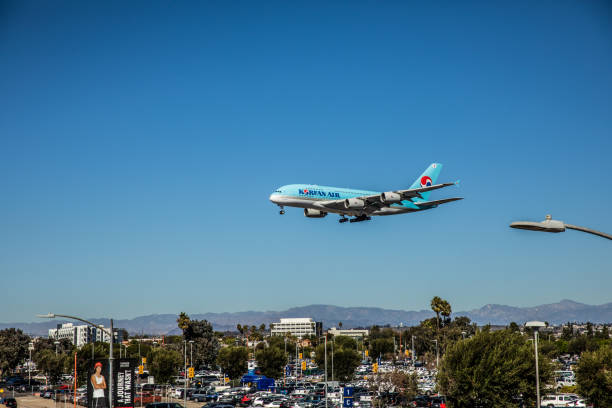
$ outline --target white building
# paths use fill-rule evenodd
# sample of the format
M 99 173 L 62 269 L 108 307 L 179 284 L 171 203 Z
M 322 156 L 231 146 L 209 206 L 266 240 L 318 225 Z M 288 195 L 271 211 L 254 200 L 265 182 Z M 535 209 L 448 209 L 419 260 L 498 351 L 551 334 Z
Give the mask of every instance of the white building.
M 49 329 L 49 338 L 57 340 L 68 339 L 73 344 L 79 347 L 92 342 L 109 342 L 110 337 L 106 331 L 86 325 L 75 325 L 72 323 L 65 323 L 60 325 L 58 324 L 56 329 Z M 115 331 L 115 339 L 121 341 L 116 330 Z
M 281 318 L 279 323 L 271 323 L 271 335 L 276 336 L 283 336 L 289 334 L 299 337 L 303 337 L 313 335 L 320 335 L 320 331 L 321 323 L 317 323 L 311 318 Z
M 365 329 L 337 329 L 333 327 L 328 330 L 328 334 L 330 334 L 334 336 L 346 336 L 354 338 L 360 338 L 367 337 L 369 334 L 369 330 Z

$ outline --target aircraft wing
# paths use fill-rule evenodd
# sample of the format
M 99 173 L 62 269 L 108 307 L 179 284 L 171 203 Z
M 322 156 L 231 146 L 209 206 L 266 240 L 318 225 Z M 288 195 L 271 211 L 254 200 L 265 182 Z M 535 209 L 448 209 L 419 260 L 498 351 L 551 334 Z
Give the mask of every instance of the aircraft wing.
M 400 195 L 402 200 L 407 200 L 413 202 L 413 198 L 422 198 L 421 193 L 430 191 L 458 184 L 456 183 L 445 183 L 413 189 L 401 190 L 397 190 L 392 192 Z M 384 203 L 381 199 L 380 194 L 375 195 L 361 196 L 356 198 L 364 201 L 366 206 L 362 209 L 366 212 L 372 212 L 380 209 L 381 208 L 389 206 L 391 204 Z M 319 204 L 330 209 L 345 210 L 344 201 L 346 200 L 334 200 L 332 201 L 321 201 Z M 419 203 L 415 202 L 416 205 L 436 205 L 442 203 L 430 202 L 425 202 Z
M 419 202 L 414 202 L 414 204 L 420 207 L 425 207 L 434 206 L 463 199 L 463 197 L 454 197 L 456 198 L 451 198 L 438 200 Z

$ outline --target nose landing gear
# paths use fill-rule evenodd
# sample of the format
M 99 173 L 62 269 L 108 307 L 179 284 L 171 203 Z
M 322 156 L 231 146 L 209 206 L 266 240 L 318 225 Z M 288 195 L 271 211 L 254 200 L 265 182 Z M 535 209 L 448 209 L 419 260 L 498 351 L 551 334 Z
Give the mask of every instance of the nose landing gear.
M 280 215 L 284 215 L 285 213 L 284 207 L 282 206 L 280 206 L 280 210 L 279 213 Z

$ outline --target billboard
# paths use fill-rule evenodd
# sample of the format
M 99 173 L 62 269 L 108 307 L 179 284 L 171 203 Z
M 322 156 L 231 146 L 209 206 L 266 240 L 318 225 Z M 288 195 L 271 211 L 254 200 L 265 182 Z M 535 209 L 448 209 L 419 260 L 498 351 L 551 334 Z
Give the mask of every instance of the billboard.
M 109 402 L 108 395 L 109 389 L 108 385 L 109 373 L 109 364 L 107 359 L 102 359 L 100 360 L 94 360 L 88 370 L 87 393 L 87 404 L 88 408 L 105 408 L 109 407 Z
M 136 359 L 121 358 L 123 359 L 113 359 L 113 406 L 116 408 L 134 408 L 134 395 Z M 109 360 L 105 359 L 93 361 L 90 367 L 88 375 L 87 392 L 87 404 L 88 408 L 109 408 Z
M 113 389 L 114 399 L 114 408 L 134 408 L 135 371 L 137 362 L 135 359 L 122 358 L 114 361 L 114 385 Z

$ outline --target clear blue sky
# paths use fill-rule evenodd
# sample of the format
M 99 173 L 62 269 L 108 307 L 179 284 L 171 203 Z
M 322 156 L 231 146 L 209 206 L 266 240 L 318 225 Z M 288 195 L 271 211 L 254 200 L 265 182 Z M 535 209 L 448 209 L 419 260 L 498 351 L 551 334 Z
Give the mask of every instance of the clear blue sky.
M 448 299 L 457 311 L 494 303 L 529 306 L 568 298 L 595 305 L 612 301 L 612 247 L 609 241 L 577 232 L 555 235 L 511 230 L 507 224 L 516 219 L 542 220 L 547 213 L 567 222 L 612 232 L 612 7 L 604 1 L 476 2 L 333 1 L 329 2 L 244 1 L 84 2 L 3 1 L 0 5 L 0 266 L 2 281 L 0 321 L 35 321 L 35 313 L 48 312 L 127 318 L 150 313 L 273 310 L 315 303 L 409 309 L 427 308 L 434 294 Z M 427 165 L 435 161 L 445 164 L 440 181 L 462 180 L 462 185 L 431 194 L 432 199 L 461 195 L 467 199 L 424 213 L 374 219 L 369 223 L 338 224 L 336 215 L 322 220 L 305 219 L 299 209 L 289 209 L 284 217 L 267 198 L 278 185 L 310 183 L 385 191 L 409 186 Z

